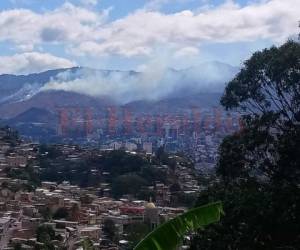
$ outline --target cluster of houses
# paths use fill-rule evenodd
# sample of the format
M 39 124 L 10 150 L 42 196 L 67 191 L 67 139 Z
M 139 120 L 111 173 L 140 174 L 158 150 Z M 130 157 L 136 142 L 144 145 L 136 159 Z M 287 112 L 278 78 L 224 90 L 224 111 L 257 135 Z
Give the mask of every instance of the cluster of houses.
M 176 208 L 165 206 L 156 206 L 152 201 L 147 201 L 123 199 L 117 200 L 107 197 L 100 197 L 90 190 L 71 185 L 67 181 L 60 184 L 52 182 L 42 182 L 42 186 L 33 192 L 25 192 L 20 190 L 15 192 L 10 189 L 10 185 L 16 181 L 11 179 L 1 177 L 0 182 L 1 187 L 6 182 L 6 188 L 1 188 L 0 199 L 0 249 L 12 249 L 16 243 L 20 243 L 26 249 L 34 249 L 34 246 L 39 243 L 36 238 L 36 233 L 38 228 L 42 223 L 51 226 L 60 240 L 53 243 L 58 247 L 67 247 L 67 249 L 79 249 L 82 239 L 87 237 L 93 242 L 96 249 L 126 249 L 127 241 L 122 236 L 126 227 L 131 224 L 136 223 L 149 223 L 152 229 L 162 222 L 170 219 L 183 212 L 185 208 Z M 118 234 L 120 238 L 119 242 L 112 243 L 108 240 L 103 232 L 103 226 L 105 220 L 113 221 Z M 55 218 L 55 214 L 63 210 L 67 212 L 64 218 Z
M 154 188 L 156 201 L 154 205 L 150 196 L 148 201 L 144 200 L 138 200 L 131 196 L 120 199 L 112 198 L 106 183 L 102 183 L 98 188 L 90 187 L 84 188 L 70 184 L 67 180 L 61 183 L 51 182 L 42 182 L 41 186 L 30 192 L 24 190 L 21 186 L 27 184 L 26 180 L 9 178 L 6 174 L 8 169 L 18 169 L 26 167 L 27 163 L 37 158 L 37 145 L 30 143 L 14 143 L 4 140 L 5 133 L 0 134 L 0 250 L 13 249 L 18 243 L 24 249 L 37 249 L 36 246 L 43 246 L 43 243 L 37 240 L 37 230 L 42 225 L 47 225 L 55 231 L 55 238 L 52 242 L 56 249 L 81 249 L 81 242 L 87 238 L 93 243 L 95 249 L 128 249 L 129 242 L 125 232 L 129 225 L 140 223 L 147 224 L 152 229 L 161 223 L 171 219 L 184 212 L 187 208 L 179 207 L 172 207 L 170 200 L 171 191 L 169 186 L 158 182 Z M 174 172 L 183 192 L 190 193 L 196 193 L 200 190 L 198 184 L 190 169 L 183 165 L 178 164 Z M 90 153 L 89 149 L 79 150 L 76 146 L 60 145 L 60 149 L 68 160 L 75 161 Z M 116 233 L 119 237 L 117 241 L 110 239 L 106 234 L 104 226 L 106 221 L 113 222 Z M 99 192 L 100 188 L 104 192 Z

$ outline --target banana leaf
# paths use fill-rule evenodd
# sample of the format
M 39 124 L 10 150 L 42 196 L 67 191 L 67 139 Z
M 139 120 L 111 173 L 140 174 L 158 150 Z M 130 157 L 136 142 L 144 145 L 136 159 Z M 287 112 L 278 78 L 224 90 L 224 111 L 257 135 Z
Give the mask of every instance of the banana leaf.
M 94 245 L 93 247 L 93 242 L 88 238 L 84 238 L 81 244 L 81 245 L 83 249 L 84 250 L 95 250 Z
M 223 213 L 222 204 L 221 202 L 215 202 L 196 208 L 192 209 L 185 213 L 176 217 L 165 223 L 161 225 L 147 235 L 133 250 L 169 250 L 176 249 L 181 242 L 184 236 L 189 232 L 194 231 L 212 223 L 219 221 L 222 213 Z

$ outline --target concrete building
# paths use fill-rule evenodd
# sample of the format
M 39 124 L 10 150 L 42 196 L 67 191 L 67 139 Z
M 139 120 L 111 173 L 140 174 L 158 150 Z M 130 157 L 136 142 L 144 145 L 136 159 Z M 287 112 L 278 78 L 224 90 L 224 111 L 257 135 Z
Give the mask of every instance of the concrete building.
M 152 154 L 153 152 L 153 146 L 151 142 L 144 142 L 143 145 L 143 150 L 148 154 Z

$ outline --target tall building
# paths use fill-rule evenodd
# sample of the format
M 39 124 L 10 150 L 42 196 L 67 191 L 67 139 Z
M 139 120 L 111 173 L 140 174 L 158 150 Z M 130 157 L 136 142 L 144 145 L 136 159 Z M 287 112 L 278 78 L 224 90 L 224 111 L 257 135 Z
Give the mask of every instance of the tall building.
M 145 222 L 149 224 L 152 231 L 155 227 L 157 227 L 159 223 L 159 211 L 157 207 L 156 208 L 155 204 L 150 200 L 145 206 L 144 218 Z
M 153 152 L 153 147 L 151 142 L 144 142 L 143 145 L 143 150 L 148 154 L 152 154 Z

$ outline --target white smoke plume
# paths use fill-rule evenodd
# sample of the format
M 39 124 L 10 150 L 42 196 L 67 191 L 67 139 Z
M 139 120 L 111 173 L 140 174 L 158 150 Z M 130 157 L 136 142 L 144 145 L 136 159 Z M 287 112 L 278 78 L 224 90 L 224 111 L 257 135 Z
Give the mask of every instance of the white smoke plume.
M 69 70 L 62 73 L 48 83 L 41 89 L 42 91 L 51 90 L 58 90 L 69 91 L 96 97 L 109 97 L 122 104 L 139 100 L 157 100 L 169 97 L 185 95 L 200 92 L 222 92 L 226 82 L 230 80 L 238 70 L 230 65 L 215 62 L 203 64 L 197 67 L 194 67 L 183 70 L 173 70 L 166 67 L 160 63 L 155 62 L 146 66 L 142 72 L 124 71 L 109 71 L 93 70 L 86 68 L 81 68 L 76 71 Z

